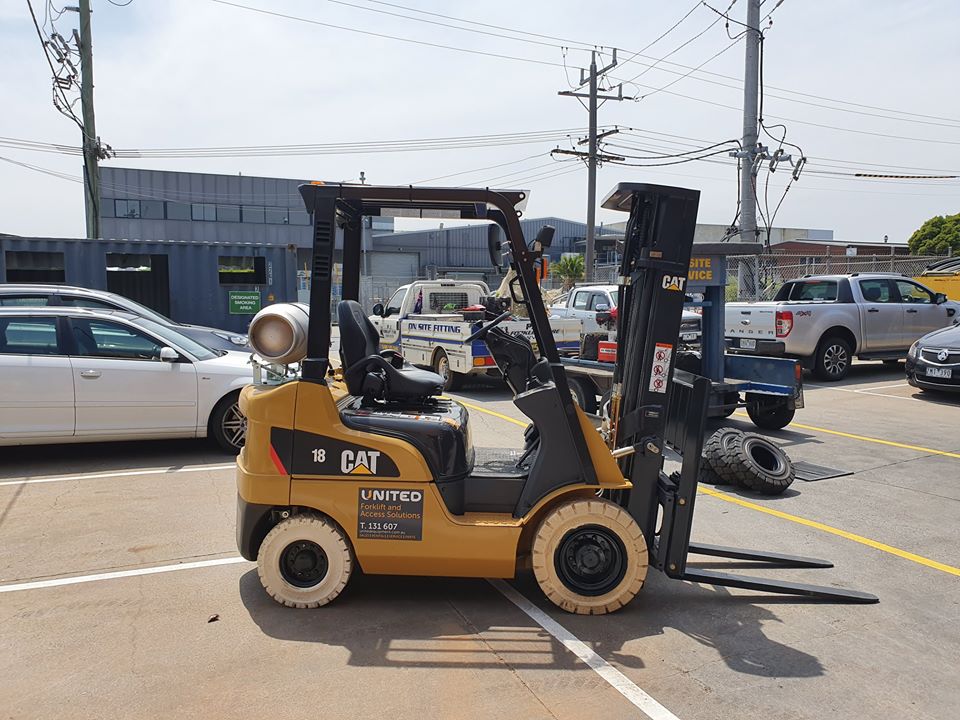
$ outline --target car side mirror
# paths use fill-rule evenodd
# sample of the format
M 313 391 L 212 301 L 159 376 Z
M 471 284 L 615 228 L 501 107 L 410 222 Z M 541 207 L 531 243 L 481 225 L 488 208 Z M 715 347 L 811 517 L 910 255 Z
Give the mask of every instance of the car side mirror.
M 939 292 L 935 294 L 934 300 L 935 304 L 939 305 L 946 303 L 948 299 L 945 293 Z
M 376 316 L 384 316 L 384 305 L 381 303 L 376 303 L 372 309 L 372 314 Z
M 174 348 L 165 346 L 161 348 L 159 355 L 160 360 L 166 362 L 171 362 L 171 363 L 179 361 L 180 355 Z

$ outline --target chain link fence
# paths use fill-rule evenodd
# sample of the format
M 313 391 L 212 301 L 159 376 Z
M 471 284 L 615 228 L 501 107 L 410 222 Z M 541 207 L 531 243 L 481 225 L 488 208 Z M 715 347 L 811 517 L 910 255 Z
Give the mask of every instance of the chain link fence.
M 763 255 L 728 256 L 726 301 L 759 301 L 772 300 L 777 291 L 784 282 L 807 275 L 882 272 L 900 273 L 910 277 L 919 276 L 928 265 L 940 258 L 936 256 L 874 255 L 858 255 L 854 256 L 826 255 L 819 256 L 780 254 L 761 254 Z

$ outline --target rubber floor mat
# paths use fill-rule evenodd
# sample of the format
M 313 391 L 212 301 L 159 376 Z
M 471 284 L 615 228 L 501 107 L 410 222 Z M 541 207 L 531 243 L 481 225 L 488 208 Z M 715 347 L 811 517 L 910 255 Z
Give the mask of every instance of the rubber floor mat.
M 810 482 L 841 477 L 854 474 L 852 472 L 818 465 L 803 461 L 793 461 L 796 479 L 806 482 Z

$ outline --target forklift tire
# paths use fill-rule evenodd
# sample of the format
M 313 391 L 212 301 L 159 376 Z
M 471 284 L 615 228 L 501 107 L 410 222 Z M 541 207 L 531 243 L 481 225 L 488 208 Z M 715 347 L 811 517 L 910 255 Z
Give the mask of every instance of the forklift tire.
M 629 603 L 641 588 L 646 576 L 648 561 L 647 544 L 639 527 L 627 510 L 612 502 L 600 498 L 572 500 L 556 506 L 546 514 L 539 526 L 532 547 L 532 563 L 535 576 L 541 589 L 551 602 L 567 612 L 598 615 L 613 612 Z
M 298 514 L 281 521 L 265 537 L 258 551 L 258 575 L 267 593 L 281 605 L 298 608 L 316 608 L 331 602 L 341 593 L 350 578 L 354 565 L 353 558 L 348 539 L 333 521 L 316 514 Z
M 434 372 L 441 376 L 444 380 L 443 390 L 448 391 L 454 391 L 460 388 L 464 376 L 460 373 L 453 371 L 450 366 L 448 357 L 444 350 L 439 349 L 434 353 L 432 366 Z
M 776 403 L 764 403 L 755 396 L 751 397 L 752 394 L 747 394 L 747 413 L 752 421 L 758 428 L 768 430 L 780 430 L 791 423 L 795 415 L 795 408 L 791 408 L 787 399 Z
M 587 414 L 597 414 L 597 404 L 595 392 L 591 382 L 576 378 L 568 378 L 568 383 L 570 391 L 575 403 Z
M 743 434 L 738 428 L 720 428 L 704 443 L 703 457 L 706 462 L 700 465 L 707 465 L 717 480 L 714 484 L 721 485 L 734 482 L 732 474 L 724 472 L 726 468 L 722 463 L 722 459 L 725 448 L 736 438 Z
M 783 493 L 795 479 L 795 473 L 791 460 L 781 448 L 762 436 L 752 433 L 744 433 L 729 443 L 723 452 L 722 465 L 734 482 L 749 489 L 768 495 L 777 495 Z

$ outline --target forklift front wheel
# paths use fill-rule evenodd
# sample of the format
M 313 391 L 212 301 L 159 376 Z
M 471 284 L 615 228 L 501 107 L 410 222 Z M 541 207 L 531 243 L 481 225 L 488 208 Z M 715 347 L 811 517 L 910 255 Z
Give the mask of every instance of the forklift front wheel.
M 563 503 L 547 513 L 539 527 L 532 548 L 532 562 L 535 576 L 542 591 L 555 605 L 568 612 L 580 614 L 604 614 L 615 611 L 630 602 L 641 588 L 645 579 L 648 563 L 647 546 L 640 528 L 628 512 L 618 505 L 603 499 L 583 499 Z
M 439 349 L 435 352 L 432 365 L 435 372 L 443 378 L 444 382 L 443 389 L 447 391 L 452 391 L 459 388 L 463 377 L 461 373 L 457 373 L 451 369 L 448 357 L 444 350 Z
M 336 524 L 322 516 L 311 514 L 299 514 L 281 521 L 267 534 L 260 547 L 257 560 L 259 577 L 267 593 L 282 605 L 299 608 L 315 608 L 329 603 L 339 595 L 347 584 L 353 569 L 353 559 L 348 540 Z

